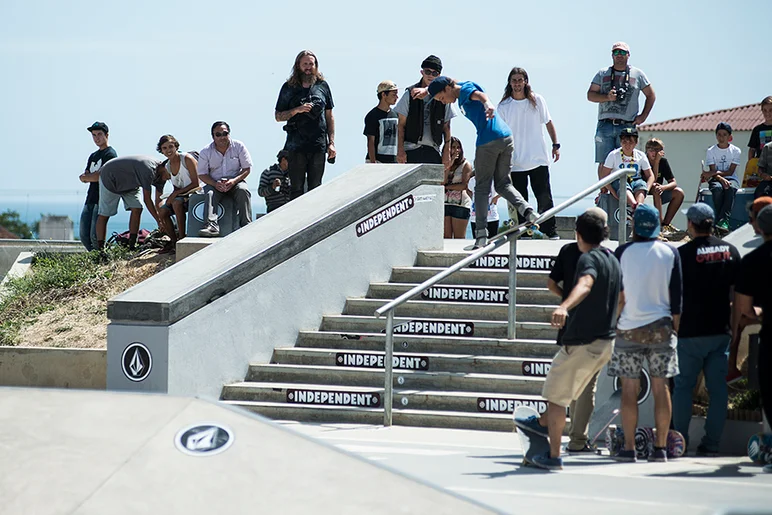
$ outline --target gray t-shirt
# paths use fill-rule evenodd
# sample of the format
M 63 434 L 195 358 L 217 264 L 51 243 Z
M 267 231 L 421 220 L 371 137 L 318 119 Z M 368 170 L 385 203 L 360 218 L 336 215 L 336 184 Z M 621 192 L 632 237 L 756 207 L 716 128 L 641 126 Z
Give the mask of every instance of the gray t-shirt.
M 404 146 L 405 151 L 415 150 L 421 146 L 431 146 L 439 151 L 439 147 L 442 142 L 434 142 L 431 134 L 430 121 L 430 105 L 431 99 L 428 95 L 423 99 L 424 105 L 424 114 L 423 119 L 424 123 L 424 127 L 422 136 L 417 143 L 405 141 Z M 411 98 L 409 91 L 404 91 L 400 99 L 393 109 L 397 114 L 407 117 Z M 446 104 L 444 120 L 446 123 L 458 114 L 452 104 Z
M 102 166 L 100 173 L 100 180 L 104 185 L 107 190 L 118 194 L 133 191 L 139 188 L 149 190 L 156 179 L 156 169 L 161 161 L 149 156 L 137 155 L 114 158 Z
M 613 85 L 618 93 L 622 87 L 627 89 L 624 99 L 613 102 L 602 102 L 598 104 L 598 119 L 619 119 L 632 122 L 639 113 L 639 95 L 650 83 L 644 72 L 630 65 L 625 71 L 618 71 L 611 68 L 601 69 L 592 80 L 592 84 L 600 85 L 600 94 L 606 94 L 611 90 Z

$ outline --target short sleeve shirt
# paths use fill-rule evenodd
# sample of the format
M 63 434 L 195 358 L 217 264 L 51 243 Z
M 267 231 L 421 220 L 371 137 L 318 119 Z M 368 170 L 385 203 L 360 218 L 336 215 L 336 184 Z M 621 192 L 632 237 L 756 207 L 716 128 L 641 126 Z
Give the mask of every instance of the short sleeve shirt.
M 713 145 L 707 150 L 705 163 L 708 165 L 715 165 L 717 171 L 722 172 L 727 172 L 732 164 L 737 165 L 734 174 L 730 176 L 725 176 L 725 178 L 739 184 L 740 180 L 737 174 L 739 168 L 741 156 L 741 150 L 733 144 L 729 144 L 728 148 L 722 149 L 717 145 Z
M 632 122 L 639 113 L 639 95 L 642 90 L 649 86 L 650 82 L 642 70 L 631 66 L 624 71 L 618 71 L 611 68 L 602 69 L 593 77 L 592 84 L 600 85 L 600 94 L 607 94 L 613 87 L 618 93 L 618 99 L 614 102 L 602 102 L 598 104 L 598 120 L 617 119 Z M 619 93 L 622 88 L 627 89 L 622 100 Z
M 110 145 L 104 149 L 100 149 L 91 154 L 88 159 L 85 172 L 92 173 L 99 171 L 105 163 L 118 156 L 116 152 Z M 85 203 L 88 204 L 98 204 L 99 200 L 99 182 L 90 182 Z
M 476 145 L 481 146 L 495 140 L 507 137 L 512 135 L 511 130 L 503 120 L 500 115 L 495 115 L 492 119 L 488 120 L 485 113 L 485 108 L 482 102 L 470 98 L 473 93 L 477 91 L 484 92 L 483 88 L 474 82 L 458 82 L 461 89 L 458 101 L 459 107 L 461 111 L 474 125 L 477 130 L 477 140 Z
M 382 163 L 392 163 L 396 162 L 397 147 L 397 138 L 398 116 L 392 109 L 386 112 L 375 106 L 366 116 L 364 122 L 364 136 L 374 136 L 375 140 L 375 145 L 376 159 Z
M 160 161 L 150 156 L 137 155 L 131 156 L 118 157 L 110 161 L 103 166 L 100 172 L 100 180 L 104 185 L 106 189 L 114 193 L 118 194 L 130 192 L 141 188 L 144 190 L 150 190 L 156 178 L 156 169 Z
M 637 149 L 633 149 L 633 156 L 626 156 L 622 153 L 622 149 L 619 148 L 609 153 L 603 167 L 610 168 L 613 172 L 624 168 L 633 169 L 636 173 L 627 179 L 630 181 L 643 178 L 642 171 L 652 168 L 645 153 Z
M 762 123 L 753 128 L 749 141 L 748 146 L 756 151 L 756 156 L 758 156 L 764 146 L 772 141 L 772 125 L 769 125 Z
M 768 316 L 772 311 L 772 289 L 770 285 L 772 281 L 772 241 L 768 241 L 742 258 L 735 291 L 742 294 L 753 297 L 753 305 L 761 307 L 766 316 L 763 317 L 761 334 L 762 338 L 768 342 L 772 339 L 772 316 Z
M 666 180 L 669 183 L 675 181 L 674 176 L 671 168 L 666 158 L 662 158 L 659 163 L 658 175 L 654 181 L 658 183 L 664 185 Z
M 430 113 L 430 107 L 432 98 L 427 95 L 423 100 L 423 107 L 424 111 L 423 115 L 424 125 L 422 136 L 417 143 L 406 141 L 404 143 L 404 147 L 406 151 L 415 150 L 422 146 L 431 146 L 438 150 L 442 142 L 435 142 L 432 137 L 430 123 L 431 118 Z M 411 94 L 409 87 L 402 95 L 393 109 L 396 114 L 407 117 L 409 113 Z M 444 122 L 448 122 L 458 114 L 452 104 L 447 104 L 445 108 Z
M 313 152 L 324 152 L 327 147 L 327 132 L 326 111 L 333 109 L 334 104 L 330 88 L 327 82 L 322 80 L 307 88 L 300 86 L 291 86 L 285 81 L 280 91 L 275 108 L 277 112 L 287 111 L 306 103 L 312 103 L 314 107 L 307 113 L 299 113 L 288 120 L 285 129 L 287 133 L 285 149 L 290 151 Z

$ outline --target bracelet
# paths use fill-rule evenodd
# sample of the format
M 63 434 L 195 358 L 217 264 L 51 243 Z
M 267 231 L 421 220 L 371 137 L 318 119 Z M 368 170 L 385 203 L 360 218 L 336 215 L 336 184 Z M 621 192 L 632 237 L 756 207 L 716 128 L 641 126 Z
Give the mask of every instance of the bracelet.
M 562 146 L 558 143 L 553 143 L 552 146 L 553 149 L 560 149 L 561 147 Z

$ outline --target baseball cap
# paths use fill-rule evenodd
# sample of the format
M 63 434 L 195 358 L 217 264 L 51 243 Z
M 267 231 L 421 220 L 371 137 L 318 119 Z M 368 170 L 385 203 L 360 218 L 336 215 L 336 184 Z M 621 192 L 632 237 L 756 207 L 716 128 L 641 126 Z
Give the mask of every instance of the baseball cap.
M 428 86 L 428 90 L 430 97 L 434 97 L 437 94 L 445 89 L 445 87 L 451 84 L 451 78 L 444 76 L 439 76 L 432 81 Z
M 652 206 L 645 204 L 640 204 L 635 210 L 633 214 L 633 227 L 635 234 L 643 238 L 656 238 L 660 233 L 659 211 Z
M 378 84 L 377 91 L 377 95 L 383 92 L 387 92 L 399 89 L 396 84 L 396 83 L 390 80 L 385 80 Z
M 687 211 L 686 215 L 688 220 L 695 224 L 699 224 L 705 222 L 706 220 L 715 218 L 714 210 L 706 203 L 699 202 L 692 205 Z
M 421 68 L 426 69 L 431 69 L 440 72 L 442 71 L 442 63 L 439 57 L 433 55 L 429 55 L 428 57 L 424 59 L 421 65 Z
M 625 136 L 629 136 L 638 137 L 638 132 L 636 128 L 634 127 L 626 127 L 622 129 L 620 133 L 620 137 Z
M 772 235 L 772 205 L 768 205 L 760 210 L 756 218 L 756 222 L 759 229 L 762 234 L 767 235 Z
M 720 122 L 716 127 L 715 131 L 716 133 L 720 130 L 725 130 L 730 134 L 732 134 L 732 128 L 730 124 L 725 122 Z
M 101 130 L 106 134 L 110 133 L 108 127 L 104 122 L 96 121 L 89 127 L 87 127 L 87 131 L 91 132 L 97 130 Z
M 630 51 L 628 44 L 622 41 L 619 41 L 614 43 L 612 47 L 612 51 L 620 49 L 625 51 L 629 53 Z

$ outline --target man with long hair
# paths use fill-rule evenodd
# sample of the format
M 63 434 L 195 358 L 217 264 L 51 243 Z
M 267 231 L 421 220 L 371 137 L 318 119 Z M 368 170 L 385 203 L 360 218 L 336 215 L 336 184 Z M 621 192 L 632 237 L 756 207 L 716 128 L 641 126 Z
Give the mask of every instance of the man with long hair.
M 532 91 L 526 70 L 516 66 L 510 71 L 504 94 L 497 108 L 499 114 L 512 131 L 514 143 L 511 177 L 513 185 L 522 195 L 525 200 L 529 200 L 528 187 L 529 180 L 538 204 L 538 210 L 542 213 L 554 207 L 549 175 L 550 154 L 544 140 L 542 128 L 545 124 L 552 143 L 551 155 L 556 163 L 560 156 L 560 145 L 557 138 L 556 131 L 544 98 Z M 550 218 L 541 225 L 542 232 L 550 239 L 559 239 L 554 218 Z M 510 205 L 510 217 L 519 219 L 519 224 L 524 222 Z
M 336 156 L 335 141 L 335 124 L 332 110 L 334 105 L 330 88 L 319 69 L 317 56 L 309 50 L 303 50 L 296 57 L 292 73 L 280 90 L 275 109 L 275 118 L 277 122 L 286 122 L 284 130 L 288 133 L 284 149 L 288 151 L 289 173 L 291 188 L 291 200 L 299 197 L 307 190 L 313 189 L 321 185 L 325 164 L 325 153 L 329 163 L 334 163 Z

